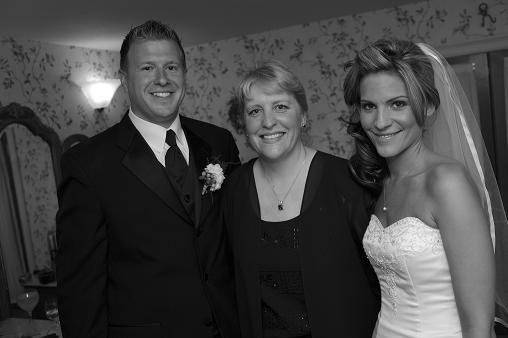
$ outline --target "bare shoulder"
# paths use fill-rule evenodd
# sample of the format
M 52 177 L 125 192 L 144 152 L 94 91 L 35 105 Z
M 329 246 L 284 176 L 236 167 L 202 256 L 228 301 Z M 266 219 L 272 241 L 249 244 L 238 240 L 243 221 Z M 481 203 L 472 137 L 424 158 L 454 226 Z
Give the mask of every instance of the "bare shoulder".
M 484 228 L 480 225 L 485 223 L 485 216 L 480 195 L 467 170 L 462 164 L 452 160 L 448 160 L 437 163 L 429 170 L 426 182 L 426 187 L 429 204 L 429 211 L 437 227 L 442 231 L 442 235 L 449 238 L 450 232 L 461 231 L 467 228 L 469 229 Z
M 436 163 L 428 172 L 426 183 L 426 187 L 429 194 L 438 205 L 442 203 L 447 204 L 446 202 L 451 198 L 455 199 L 468 198 L 477 198 L 477 193 L 472 180 L 466 168 L 460 163 L 456 161 L 448 159 L 446 159 Z

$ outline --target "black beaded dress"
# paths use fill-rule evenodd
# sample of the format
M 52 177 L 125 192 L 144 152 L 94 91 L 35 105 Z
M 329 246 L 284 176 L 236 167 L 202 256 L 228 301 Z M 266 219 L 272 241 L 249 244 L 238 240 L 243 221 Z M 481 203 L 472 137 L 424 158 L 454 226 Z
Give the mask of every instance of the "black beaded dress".
M 280 222 L 273 222 L 261 221 L 261 232 L 259 258 L 259 273 L 261 289 L 261 302 L 263 335 L 267 338 L 281 338 L 310 337 L 311 328 L 305 303 L 303 282 L 299 257 L 299 215 L 295 218 Z
M 231 177 L 223 201 L 224 218 L 229 242 L 234 258 L 236 292 L 242 338 L 297 338 L 371 337 L 379 307 L 377 280 L 361 246 L 361 239 L 368 223 L 367 202 L 361 189 L 350 179 L 346 161 L 318 151 L 312 160 L 307 177 L 300 215 L 287 221 L 271 222 L 261 220 L 259 204 L 252 167 L 256 160 L 251 160 L 238 169 Z

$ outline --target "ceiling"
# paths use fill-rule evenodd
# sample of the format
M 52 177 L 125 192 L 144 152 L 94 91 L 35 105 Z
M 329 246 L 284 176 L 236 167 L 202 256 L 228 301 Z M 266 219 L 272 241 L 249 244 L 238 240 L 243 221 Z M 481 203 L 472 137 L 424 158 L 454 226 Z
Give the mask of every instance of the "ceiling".
M 172 25 L 182 38 L 184 46 L 188 46 L 286 27 L 299 24 L 417 2 L 416 0 L 311 0 L 307 1 L 291 0 L 185 0 L 178 1 L 164 0 L 140 0 L 136 1 L 104 0 L 51 0 L 47 1 L 35 0 L 1 0 L 7 2 L 0 12 L 0 35 L 59 44 L 118 51 L 123 37 L 133 25 L 137 25 L 149 19 L 156 19 Z

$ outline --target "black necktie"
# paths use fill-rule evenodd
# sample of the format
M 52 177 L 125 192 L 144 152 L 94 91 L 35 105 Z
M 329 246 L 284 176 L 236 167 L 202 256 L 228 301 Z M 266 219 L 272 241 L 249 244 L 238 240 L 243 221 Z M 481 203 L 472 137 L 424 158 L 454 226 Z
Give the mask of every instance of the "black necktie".
M 185 159 L 176 142 L 176 135 L 174 131 L 170 129 L 166 133 L 166 137 L 165 141 L 170 147 L 167 151 L 165 157 L 165 166 L 168 173 L 175 181 L 181 189 L 184 181 L 188 166 Z

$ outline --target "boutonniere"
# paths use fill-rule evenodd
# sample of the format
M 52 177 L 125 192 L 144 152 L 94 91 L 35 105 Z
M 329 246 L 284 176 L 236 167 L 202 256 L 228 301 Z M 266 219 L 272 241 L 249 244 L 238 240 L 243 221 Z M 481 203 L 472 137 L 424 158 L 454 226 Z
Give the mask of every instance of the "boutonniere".
M 223 182 L 225 178 L 223 169 L 220 163 L 209 163 L 203 170 L 199 179 L 203 181 L 202 196 L 207 192 L 212 192 L 220 189 Z

